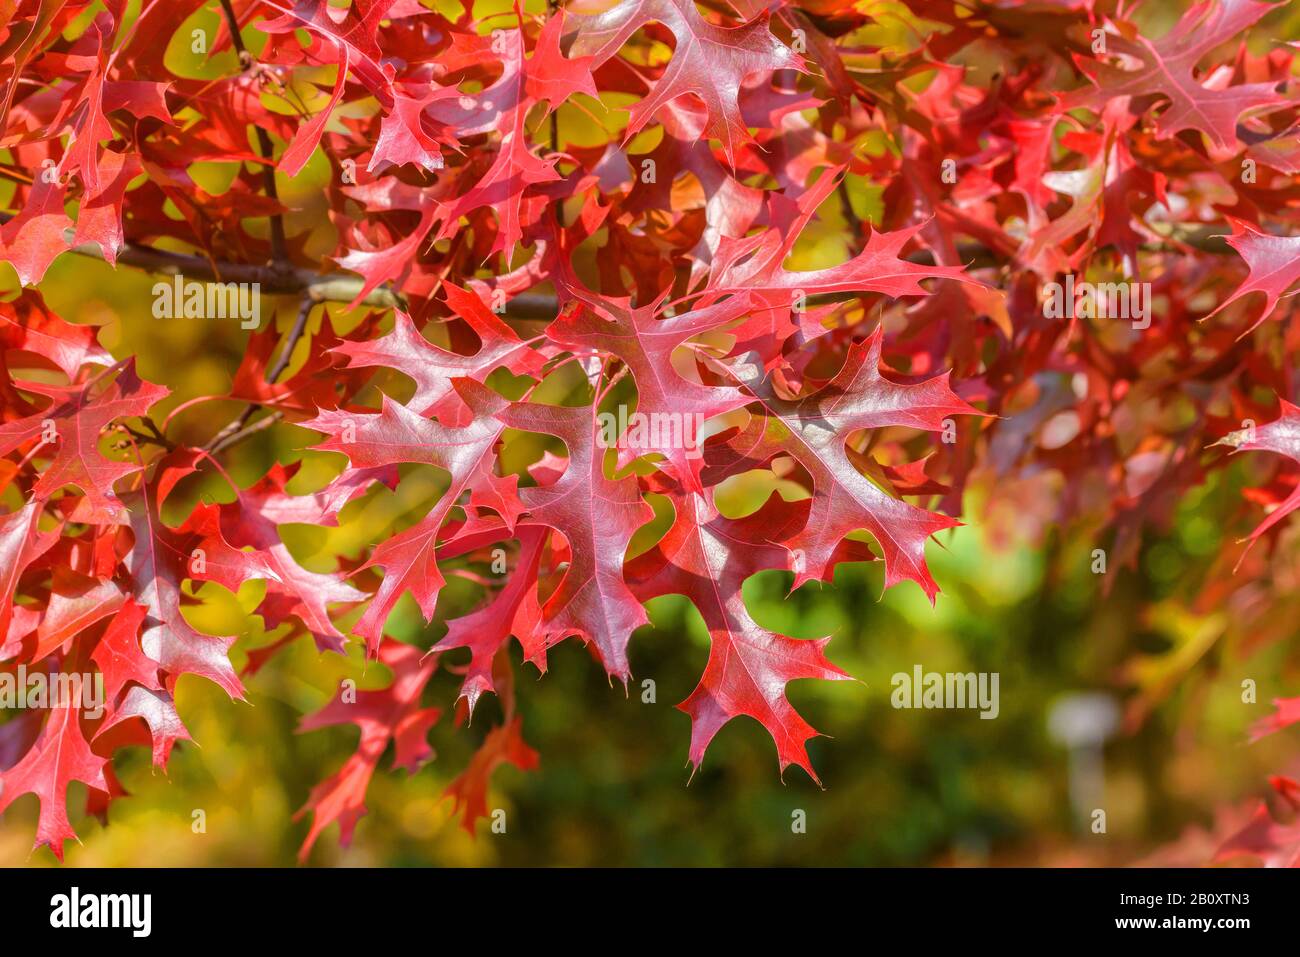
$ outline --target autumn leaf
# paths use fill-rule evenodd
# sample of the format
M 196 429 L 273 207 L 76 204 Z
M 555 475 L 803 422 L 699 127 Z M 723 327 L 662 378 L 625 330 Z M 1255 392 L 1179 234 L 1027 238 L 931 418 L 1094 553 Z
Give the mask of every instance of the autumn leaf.
M 1076 55 L 1076 62 L 1097 88 L 1093 95 L 1065 97 L 1065 108 L 1083 105 L 1093 108 L 1120 97 L 1156 96 L 1168 102 L 1155 124 L 1159 135 L 1167 138 L 1187 129 L 1202 131 L 1218 146 L 1225 147 L 1235 142 L 1238 119 L 1246 112 L 1279 103 L 1280 97 L 1273 83 L 1210 85 L 1198 81 L 1194 69 L 1212 49 L 1237 36 L 1274 8 L 1276 4 L 1246 0 L 1204 0 L 1180 18 L 1175 27 L 1158 40 L 1105 33 L 1105 55 L 1129 57 L 1139 65 L 1136 70 Z

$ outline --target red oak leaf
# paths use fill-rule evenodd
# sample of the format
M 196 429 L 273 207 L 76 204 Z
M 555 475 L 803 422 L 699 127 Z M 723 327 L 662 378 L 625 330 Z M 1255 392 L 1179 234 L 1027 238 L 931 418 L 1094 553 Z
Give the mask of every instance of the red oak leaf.
M 1064 97 L 1063 107 L 1069 109 L 1082 105 L 1100 111 L 1100 106 L 1121 97 L 1157 96 L 1168 102 L 1156 123 L 1159 137 L 1169 137 L 1188 129 L 1203 131 L 1217 146 L 1226 147 L 1236 142 L 1236 125 L 1243 113 L 1281 101 L 1274 82 L 1225 86 L 1204 84 L 1195 78 L 1195 68 L 1208 52 L 1241 33 L 1278 5 L 1250 0 L 1203 0 L 1181 17 L 1173 28 L 1156 42 L 1139 34 L 1131 38 L 1111 32 L 1105 33 L 1106 54 L 1127 57 L 1140 64 L 1136 70 L 1076 55 L 1075 61 L 1097 88 L 1086 94 Z
M 133 685 L 126 692 L 121 702 L 110 707 L 94 739 L 95 745 L 100 748 L 114 748 L 135 743 L 151 747 L 154 767 L 165 770 L 175 742 L 193 740 L 176 710 L 174 700 L 170 692 Z
M 1257 721 L 1250 730 L 1250 741 L 1255 741 L 1300 722 L 1300 697 L 1274 699 L 1273 704 L 1276 709 L 1274 713 Z
M 561 283 L 561 290 L 587 307 L 565 312 L 547 327 L 547 337 L 561 346 L 602 350 L 622 360 L 631 372 L 637 387 L 636 427 L 627 432 L 609 427 L 606 419 L 602 439 L 610 447 L 617 436 L 620 468 L 641 454 L 662 454 L 692 491 L 703 491 L 698 482 L 702 438 L 697 430 L 704 420 L 748 404 L 752 399 L 733 386 L 708 386 L 690 381 L 674 370 L 671 360 L 672 352 L 694 336 L 724 327 L 748 311 L 752 300 L 746 295 L 733 296 L 715 305 L 665 318 L 657 318 L 666 294 L 645 307 L 633 308 L 629 299 L 603 299 L 576 283 Z
M 1262 292 L 1265 296 L 1264 308 L 1247 331 L 1254 328 L 1271 314 L 1276 304 L 1300 275 L 1300 237 L 1275 236 L 1264 233 L 1246 222 L 1233 219 L 1234 233 L 1224 238 L 1242 257 L 1249 266 L 1249 277 L 1209 315 L 1214 315 L 1235 301 L 1255 292 Z
M 438 348 L 421 335 L 408 315 L 399 309 L 394 311 L 395 322 L 393 331 L 376 339 L 361 341 L 345 341 L 332 349 L 333 353 L 347 357 L 349 367 L 374 367 L 396 369 L 414 380 L 417 388 L 408 405 L 424 415 L 454 391 L 451 379 L 466 376 L 482 383 L 493 370 L 502 366 L 517 375 L 539 372 L 543 358 L 518 338 L 514 331 L 487 308 L 477 294 L 445 282 L 443 287 L 447 302 L 456 316 L 464 320 L 480 339 L 481 347 L 472 357 Z
M 8 632 L 19 580 L 25 569 L 52 546 L 58 539 L 57 534 L 40 532 L 37 525 L 42 511 L 38 502 L 30 501 L 22 509 L 0 518 L 0 645 L 5 644 L 4 638 Z
M 623 560 L 633 533 L 654 516 L 651 507 L 642 499 L 634 476 L 611 481 L 604 473 L 604 449 L 598 446 L 595 407 L 574 408 L 515 402 L 496 416 L 509 427 L 557 436 L 564 441 L 570 457 L 563 475 L 553 484 L 521 490 L 520 499 L 533 520 L 550 526 L 564 535 L 572 556 L 563 580 L 543 606 L 542 643 L 546 648 L 573 634 L 593 643 L 608 674 L 626 681 L 630 674 L 625 650 L 632 631 L 648 621 L 644 609 L 628 589 L 623 576 Z
M 660 107 L 681 95 L 692 93 L 704 101 L 710 115 L 705 134 L 720 141 L 728 161 L 734 166 L 738 148 L 752 141 L 737 100 L 745 79 L 754 74 L 786 69 L 807 71 L 802 58 L 771 33 L 767 11 L 742 26 L 722 27 L 705 20 L 692 0 L 626 0 L 602 14 L 568 16 L 564 28 L 570 56 L 589 56 L 596 67 L 613 57 L 634 33 L 653 21 L 665 24 L 677 40 L 671 61 L 648 95 L 632 107 L 627 137 L 644 128 Z
M 366 594 L 343 581 L 341 574 L 314 572 L 302 567 L 281 540 L 278 525 L 287 522 L 316 523 L 326 519 L 329 504 L 318 496 L 289 496 L 283 492 L 287 474 L 278 463 L 266 477 L 250 489 L 237 490 L 237 501 L 220 510 L 220 527 L 236 547 L 252 547 L 264 563 L 268 580 L 266 594 L 256 610 L 263 616 L 265 628 L 275 629 L 290 615 L 297 617 L 312 635 L 319 649 L 343 653 L 346 638 L 334 624 L 329 613 L 329 604 L 353 604 L 365 600 Z M 364 490 L 363 486 L 354 486 L 354 490 Z M 238 552 L 246 562 L 248 555 Z
M 91 625 L 117 612 L 127 598 L 112 580 L 100 580 L 88 577 L 64 567 L 57 567 L 54 572 L 50 597 L 35 635 L 36 644 L 28 660 L 39 661 L 51 654 Z
M 55 258 L 70 247 L 65 232 L 74 226 L 64 209 L 67 189 L 57 177 L 39 175 L 29 189 L 21 211 L 17 215 L 0 225 L 0 261 L 12 263 L 21 284 L 27 285 L 39 282 Z
M 444 651 L 462 647 L 470 649 L 472 657 L 461 686 L 459 697 L 466 700 L 470 717 L 482 693 L 494 692 L 493 667 L 497 654 L 513 634 L 522 641 L 528 641 L 536 634 L 542 613 L 537 594 L 538 570 L 548 534 L 544 528 L 535 526 L 516 529 L 521 548 L 514 569 L 506 584 L 484 608 L 465 616 L 448 621 L 447 634 L 435 645 L 435 650 Z M 532 651 L 526 646 L 526 657 L 532 657 Z
M 794 203 L 778 194 L 773 198 L 775 227 L 741 239 L 721 238 L 706 291 L 712 294 L 748 291 L 780 296 L 785 304 L 795 301 L 800 293 L 807 295 L 831 293 L 878 292 L 894 298 L 926 294 L 918 281 L 928 278 L 947 278 L 971 282 L 961 267 L 927 266 L 901 259 L 898 255 L 925 225 L 921 224 L 891 233 L 872 232 L 864 249 L 847 262 L 815 271 L 789 272 L 783 265 L 813 214 L 839 183 L 839 171 L 828 171 Z
M 693 719 L 689 759 L 697 769 L 712 738 L 731 719 L 744 714 L 762 723 L 775 740 L 781 771 L 794 762 L 820 784 L 806 753 L 806 741 L 817 734 L 786 699 L 785 686 L 789 681 L 804 678 L 844 680 L 850 677 L 825 658 L 824 649 L 830 639 L 798 640 L 768 631 L 754 621 L 745 607 L 741 587 L 747 577 L 766 568 L 786 568 L 789 560 L 784 548 L 770 544 L 807 513 L 802 503 L 791 505 L 774 494 L 762 509 L 739 521 L 721 517 L 705 498 L 693 494 L 673 497 L 676 519 L 660 543 L 629 565 L 628 576 L 642 601 L 665 594 L 684 594 L 695 604 L 709 630 L 711 646 L 708 663 L 698 686 L 678 707 Z
M 1259 859 L 1268 867 L 1300 867 L 1300 825 L 1278 821 L 1266 802 L 1261 802 L 1248 824 L 1223 842 L 1215 854 L 1214 861 L 1226 861 L 1245 854 Z M 1276 776 L 1270 782 L 1279 798 L 1293 813 L 1300 808 L 1300 785 L 1286 777 Z
M 420 708 L 420 696 L 437 667 L 438 655 L 422 656 L 420 650 L 386 638 L 378 649 L 378 659 L 392 671 L 392 681 L 385 689 L 360 691 L 345 686 L 329 704 L 300 722 L 298 729 L 300 733 L 340 724 L 356 724 L 362 732 L 357 750 L 338 772 L 314 788 L 305 806 L 296 813 L 295 820 L 311 812 L 314 818 L 298 858 L 305 861 L 321 832 L 336 820 L 340 826 L 340 844 L 349 845 L 357 822 L 366 812 L 365 795 L 369 782 L 389 741 L 395 742 L 394 765 L 413 773 L 434 755 L 425 737 L 440 715 L 439 708 Z
M 846 534 L 861 529 L 869 531 L 880 545 L 886 565 L 885 588 L 907 579 L 918 583 L 932 602 L 939 589 L 925 566 L 924 544 L 932 534 L 961 523 L 890 497 L 860 473 L 849 454 L 847 440 L 854 430 L 898 426 L 938 431 L 950 415 L 982 414 L 950 391 L 947 374 L 909 385 L 892 382 L 880 375 L 882 331 L 878 328 L 866 342 L 853 344 L 843 368 L 828 385 L 808 396 L 794 400 L 780 398 L 756 361 L 734 363 L 731 368 L 765 407 L 766 416 L 753 440 L 755 457 L 763 460 L 780 451 L 794 457 L 812 476 L 815 494 L 805 529 L 783 542 L 794 555 L 795 587 L 812 578 L 829 580 L 831 554 Z
M 1291 460 L 1300 462 L 1300 408 L 1283 399 L 1279 399 L 1281 413 L 1276 420 L 1262 425 L 1250 427 L 1230 433 L 1215 443 L 1229 446 L 1238 451 L 1267 451 L 1282 455 Z M 1253 530 L 1248 543 L 1252 544 L 1300 506 L 1300 485 Z
M 53 399 L 51 405 L 33 416 L 0 425 L 0 455 L 5 455 L 31 441 L 52 457 L 32 491 L 43 502 L 68 484 L 78 487 L 88 503 L 87 521 L 113 522 L 124 513 L 112 487 L 117 480 L 141 470 L 142 464 L 109 460 L 98 451 L 100 435 L 114 419 L 144 415 L 153 404 L 170 393 L 165 387 L 142 381 L 135 373 L 134 359 L 128 359 L 114 367 L 119 372 L 110 387 L 96 392 L 94 380 L 75 386 L 58 386 L 41 383 L 22 383 L 21 388 Z
M 231 636 L 209 636 L 196 631 L 183 616 L 181 584 L 185 578 L 216 581 L 233 591 L 247 578 L 275 578 L 276 574 L 259 554 L 237 550 L 221 538 L 214 509 L 201 507 L 201 533 L 188 525 L 172 531 L 158 519 L 156 498 L 143 495 L 130 509 L 130 524 L 135 538 L 126 562 L 134 587 L 134 599 L 149 611 L 139 641 L 145 656 L 158 663 L 166 675 L 165 688 L 170 691 L 181 674 L 192 673 L 212 680 L 232 697 L 243 699 L 243 688 L 226 655 L 235 638 Z
M 432 204 L 421 208 L 421 216 L 418 226 L 406 236 L 389 247 L 381 249 L 349 249 L 345 255 L 333 257 L 344 268 L 359 273 L 364 279 L 364 284 L 349 306 L 354 308 L 373 289 L 400 276 L 409 269 L 416 254 L 435 221 L 436 209 Z
M 118 251 L 125 243 L 123 212 L 127 187 L 143 170 L 137 155 L 104 150 L 98 162 L 96 184 L 93 188 L 89 183 L 80 206 L 72 242 L 74 246 L 91 243 L 99 247 L 106 261 L 116 265 Z
M 146 656 L 138 643 L 140 628 L 147 614 L 147 608 L 128 598 L 115 613 L 113 620 L 95 645 L 90 657 L 104 675 L 105 695 L 108 701 L 116 701 L 120 692 L 130 683 L 134 682 L 151 690 L 160 690 L 157 674 L 160 665 Z
M 75 380 L 82 366 L 90 362 L 108 367 L 113 361 L 111 355 L 98 344 L 96 326 L 70 324 L 49 310 L 40 294 L 35 289 L 24 289 L 15 300 L 0 303 L 0 349 L 19 351 L 41 356 L 57 367 L 71 380 Z
M 301 170 L 317 146 L 333 111 L 341 101 L 350 70 L 378 98 L 382 107 L 389 110 L 393 101 L 391 76 L 378 64 L 382 56 L 376 33 L 395 0 L 363 0 L 344 9 L 311 0 L 294 0 L 284 5 L 264 0 L 263 5 L 284 14 L 278 18 L 263 22 L 260 29 L 273 36 L 288 35 L 288 44 L 276 43 L 273 47 L 284 63 L 333 64 L 337 67 L 333 89 L 327 106 L 302 124 L 280 158 L 279 167 L 286 176 L 293 176 Z M 305 30 L 311 42 L 306 50 L 298 49 L 294 35 L 298 30 Z
M 526 744 L 522 736 L 522 719 L 517 716 L 491 730 L 465 769 L 445 790 L 444 795 L 453 799 L 452 815 L 460 814 L 462 827 L 473 836 L 476 821 L 489 816 L 487 794 L 492 775 L 502 764 L 509 764 L 523 771 L 535 770 L 539 763 L 538 753 Z
M 357 415 L 340 411 L 324 411 L 302 425 L 330 436 L 314 448 L 344 453 L 354 467 L 375 468 L 402 462 L 436 465 L 450 474 L 450 486 L 427 516 L 417 524 L 379 544 L 364 567 L 383 567 L 386 573 L 382 584 L 354 630 L 366 640 L 371 655 L 378 647 L 385 622 L 400 597 L 409 590 L 427 619 L 432 617 L 444 579 L 436 562 L 436 544 L 442 525 L 464 491 L 492 478 L 480 467 L 504 428 L 492 415 L 507 406 L 507 401 L 471 379 L 456 379 L 454 402 L 461 403 L 474 414 L 471 424 L 450 426 L 425 418 L 409 408 L 384 397 L 383 408 L 378 415 Z
M 380 136 L 367 167 L 368 172 L 379 174 L 391 166 L 414 165 L 433 172 L 443 169 L 445 164 L 439 143 L 425 126 L 425 110 L 433 102 L 458 95 L 457 88 L 432 86 L 426 93 L 417 97 L 395 89 L 393 109 L 383 117 Z
M 593 57 L 564 57 L 561 47 L 561 40 L 564 30 L 565 15 L 562 10 L 559 16 L 547 19 L 538 35 L 535 50 L 525 66 L 525 91 L 529 100 L 547 102 L 548 113 L 552 111 L 576 93 L 584 93 L 595 99 L 599 96 L 592 73 Z
M 27 793 L 36 794 L 40 802 L 40 814 L 34 847 L 48 846 L 59 860 L 63 860 L 64 841 L 77 838 L 67 816 L 67 786 L 76 780 L 93 789 L 106 792 L 109 788 L 104 772 L 108 760 L 93 752 L 80 727 L 80 710 L 78 703 L 64 702 L 61 706 L 51 709 L 40 738 L 17 764 L 0 775 L 0 813 L 17 798 Z

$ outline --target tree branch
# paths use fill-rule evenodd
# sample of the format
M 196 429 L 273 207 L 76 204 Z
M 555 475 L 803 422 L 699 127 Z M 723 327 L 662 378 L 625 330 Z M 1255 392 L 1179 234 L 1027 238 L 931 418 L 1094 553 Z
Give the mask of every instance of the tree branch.
M 260 406 L 256 403 L 250 403 L 239 416 L 220 430 L 205 444 L 204 449 L 214 454 L 275 423 L 284 415 L 278 410 L 252 427 L 247 425 Z M 280 353 L 275 363 L 266 374 L 266 381 L 273 384 L 288 366 L 292 353 L 305 329 L 307 320 L 317 301 L 304 296 L 294 324 L 286 337 Z
M 322 274 L 298 267 L 278 268 L 274 266 L 239 263 L 215 263 L 203 257 L 166 251 L 144 244 L 127 243 L 117 251 L 116 262 L 161 275 L 183 275 L 189 278 L 217 282 L 257 283 L 262 291 L 273 294 L 304 294 L 314 302 L 337 302 L 350 303 L 364 287 L 364 278 L 344 273 Z M 360 302 L 364 305 L 386 308 L 404 305 L 404 299 L 389 287 L 382 286 L 370 291 Z M 99 246 L 92 243 L 71 247 L 71 252 L 103 261 L 104 256 Z M 72 231 L 66 229 L 64 237 L 70 240 Z
M 307 321 L 312 310 L 316 303 L 308 297 L 304 297 L 297 316 L 274 366 L 268 372 L 265 379 L 269 383 L 274 383 L 288 365 L 294 348 L 304 332 Z
M 241 429 L 237 429 L 229 434 L 214 442 L 206 450 L 214 455 L 249 438 L 257 433 L 273 426 L 283 418 L 283 412 L 277 410 L 266 417 Z
M 176 445 L 158 430 L 157 426 L 148 417 L 144 417 L 142 421 L 149 427 L 150 433 L 141 432 L 124 423 L 117 423 L 115 428 L 127 434 L 139 444 L 151 444 L 159 446 L 168 451 L 175 451 Z
M 264 189 L 268 197 L 278 202 L 278 191 L 275 179 L 275 168 L 272 145 L 267 131 L 259 126 L 254 126 L 259 155 L 268 162 L 263 164 Z M 244 45 L 237 15 L 230 0 L 220 0 L 242 69 L 247 72 L 255 66 L 255 60 Z M 270 223 L 272 256 L 277 263 L 288 263 L 286 240 L 282 213 L 273 213 L 269 218 Z

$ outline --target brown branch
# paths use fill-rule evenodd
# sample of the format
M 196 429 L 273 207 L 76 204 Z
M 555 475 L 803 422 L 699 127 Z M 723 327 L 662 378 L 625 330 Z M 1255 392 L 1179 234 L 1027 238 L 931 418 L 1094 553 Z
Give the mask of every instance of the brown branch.
M 1162 229 L 1155 230 L 1165 237 L 1161 243 L 1149 243 L 1142 246 L 1143 251 L 1166 251 L 1164 243 L 1170 243 L 1185 245 L 1202 252 L 1221 254 L 1230 254 L 1234 252 L 1223 239 L 1231 233 L 1226 227 L 1219 225 L 1210 225 L 1171 224 L 1166 235 Z
M 34 183 L 31 175 L 23 171 L 7 165 L 0 165 L 0 179 L 4 179 L 9 180 L 23 186 L 30 186 Z
M 548 104 L 550 108 L 549 123 L 549 132 L 550 146 L 552 154 L 559 153 L 558 105 Z M 563 229 L 566 225 L 564 208 L 562 201 L 557 201 L 554 208 L 558 226 Z M 559 0 L 547 0 L 547 5 L 549 17 L 555 17 L 559 11 Z
M 254 435 L 274 425 L 283 418 L 283 412 L 275 411 L 266 417 L 226 436 L 220 441 L 213 444 L 206 450 L 214 455 L 249 438 Z
M 127 243 L 117 251 L 116 262 L 161 275 L 182 275 L 188 278 L 217 282 L 257 283 L 262 292 L 273 294 L 304 294 L 314 302 L 337 302 L 350 303 L 364 287 L 364 278 L 344 273 L 321 274 L 303 268 L 237 263 L 213 262 L 203 257 L 161 250 L 145 244 Z M 360 302 L 364 305 L 389 308 L 405 304 L 403 298 L 389 287 L 382 286 L 370 291 Z M 98 245 L 91 243 L 73 247 L 69 250 L 79 255 L 104 260 L 103 252 Z M 65 229 L 65 239 L 70 240 L 73 232 Z
M 300 267 L 283 270 L 263 265 L 219 262 L 215 263 L 203 257 L 160 250 L 144 244 L 128 243 L 118 250 L 117 262 L 160 275 L 180 275 L 206 281 L 258 283 L 262 291 L 273 294 L 302 294 L 316 302 L 352 302 L 364 286 L 362 277 L 344 273 L 321 274 Z M 1182 244 L 1207 253 L 1226 254 L 1232 252 L 1223 240 L 1227 230 L 1220 226 L 1193 226 L 1175 225 L 1164 242 L 1142 245 L 1144 251 L 1167 251 L 1165 243 Z M 526 292 L 506 302 L 506 315 L 525 320 L 554 319 L 558 307 L 554 296 Z M 407 307 L 403 296 L 390 287 L 382 286 L 370 291 L 360 302 L 364 305 L 382 308 Z M 959 247 L 960 259 L 977 267 L 996 264 L 996 260 L 981 246 Z M 103 253 L 95 243 L 71 248 L 73 253 L 103 260 Z M 926 250 L 905 255 L 908 261 L 933 265 L 933 256 Z M 66 230 L 64 236 L 70 240 L 73 230 Z M 0 223 L 11 218 L 0 213 Z
M 862 223 L 852 206 L 847 186 L 847 179 L 842 179 L 837 187 L 837 193 L 841 206 L 842 213 L 855 240 L 861 236 L 862 230 Z
M 114 427 L 130 435 L 137 443 L 157 445 L 169 451 L 175 450 L 176 445 L 158 430 L 151 420 L 146 417 L 143 421 L 150 429 L 151 434 L 139 431 L 124 423 L 117 423 Z
M 1177 252 L 1179 246 L 1186 246 L 1205 253 L 1226 254 L 1233 252 L 1223 240 L 1228 231 L 1223 226 L 1174 224 L 1161 242 L 1143 244 L 1140 248 L 1145 252 Z M 543 293 L 524 293 L 509 300 L 505 305 L 506 315 L 520 320 L 531 321 L 550 320 L 556 317 L 559 306 L 556 297 Z M 985 268 L 999 265 L 1004 262 L 980 243 L 963 243 L 958 246 L 958 256 L 961 262 L 973 268 Z M 935 265 L 935 258 L 929 250 L 918 250 L 902 256 L 905 261 L 925 265 Z M 828 293 L 807 296 L 809 304 L 823 304 L 847 298 L 849 293 Z
M 155 423 L 151 417 L 146 415 L 142 417 L 142 422 L 144 426 L 148 428 L 155 441 L 162 445 L 170 451 L 176 448 L 175 443 L 171 442 L 159 426 Z
M 213 454 L 280 420 L 284 413 L 276 412 L 252 426 L 247 425 L 260 406 L 256 403 L 250 403 L 240 415 L 221 429 L 203 447 Z M 285 340 L 276 362 L 266 374 L 266 381 L 273 385 L 288 365 L 293 351 L 304 331 L 310 314 L 316 303 L 311 297 L 304 297 L 293 325 Z
M 275 180 L 275 168 L 272 145 L 268 133 L 261 126 L 254 126 L 259 155 L 267 162 L 263 164 L 264 189 L 268 197 L 279 203 L 278 191 Z M 220 0 L 242 69 L 247 73 L 257 65 L 244 44 L 237 15 L 230 0 Z M 273 259 L 278 263 L 288 263 L 286 240 L 282 213 L 275 213 L 270 216 L 271 243 Z
M 258 407 L 254 404 L 249 404 L 240 415 L 230 422 L 210 438 L 208 442 L 204 444 L 203 449 L 209 452 L 214 453 L 225 446 L 226 440 L 237 434 L 245 427 Z
M 294 324 L 287 337 L 283 348 L 275 364 L 266 375 L 266 381 L 274 384 L 288 365 L 293 351 L 306 328 L 306 323 L 313 308 L 316 303 L 308 297 L 304 297 Z

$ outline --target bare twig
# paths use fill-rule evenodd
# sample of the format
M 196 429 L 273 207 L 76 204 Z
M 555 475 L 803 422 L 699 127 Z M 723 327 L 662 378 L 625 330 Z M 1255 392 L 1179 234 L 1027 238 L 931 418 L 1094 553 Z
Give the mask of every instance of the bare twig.
M 238 416 L 219 431 L 203 446 L 205 450 L 213 454 L 279 421 L 283 413 L 276 411 L 251 427 L 248 423 L 261 405 L 251 402 Z M 305 329 L 307 320 L 316 302 L 306 295 L 302 301 L 294 324 L 286 337 L 280 353 L 275 363 L 266 374 L 266 381 L 273 384 L 288 366 L 292 353 Z
M 127 434 L 138 443 L 157 445 L 169 451 L 175 450 L 176 445 L 158 430 L 151 420 L 146 417 L 143 421 L 150 429 L 151 434 L 139 431 L 124 423 L 118 423 L 116 427 Z
M 310 314 L 316 303 L 310 297 L 304 297 L 294 324 L 291 328 L 277 361 L 267 373 L 266 377 L 267 383 L 274 383 L 288 366 L 292 353 L 303 333 Z
M 277 410 L 266 417 L 226 436 L 206 450 L 214 455 L 278 423 L 283 417 L 283 412 Z
M 174 450 L 176 446 L 167 437 L 160 427 L 155 423 L 151 417 L 146 415 L 142 418 L 142 422 L 152 435 L 155 441 L 169 450 Z
M 159 275 L 183 275 L 192 279 L 221 282 L 258 283 L 261 291 L 272 294 L 304 294 L 314 302 L 337 302 L 350 303 L 364 287 L 364 278 L 344 273 L 322 274 L 296 267 L 282 268 L 257 264 L 213 262 L 203 257 L 161 250 L 144 244 L 128 243 L 117 251 L 117 262 Z M 401 296 L 388 287 L 378 287 L 367 294 L 360 302 L 364 305 L 386 308 L 403 305 Z M 104 256 L 99 246 L 92 243 L 72 247 L 71 251 L 80 255 L 103 260 Z M 70 239 L 72 230 L 67 230 L 64 235 Z
M 230 422 L 215 434 L 202 446 L 203 450 L 213 453 L 226 446 L 227 440 L 242 431 L 257 409 L 256 405 L 250 404 L 242 411 L 240 415 Z
M 550 147 L 552 154 L 559 153 L 558 105 L 550 104 L 551 111 L 549 118 L 549 131 Z M 564 228 L 566 224 L 566 218 L 562 202 L 556 202 L 554 207 L 557 223 L 560 228 Z M 550 17 L 555 17 L 559 11 L 559 0 L 547 0 L 548 13 Z
M 855 240 L 862 235 L 862 223 L 852 206 L 847 186 L 847 180 L 843 178 L 837 187 L 837 192 L 840 202 L 843 216 Z
M 273 150 L 269 135 L 261 126 L 254 126 L 259 155 L 268 162 L 263 164 L 264 189 L 268 197 L 278 202 L 278 191 L 275 180 L 275 166 L 272 158 Z M 242 69 L 249 72 L 255 65 L 255 60 L 244 45 L 237 15 L 230 0 L 220 0 Z M 270 216 L 271 243 L 273 260 L 278 263 L 287 264 L 288 260 L 284 226 L 282 214 L 276 212 Z

